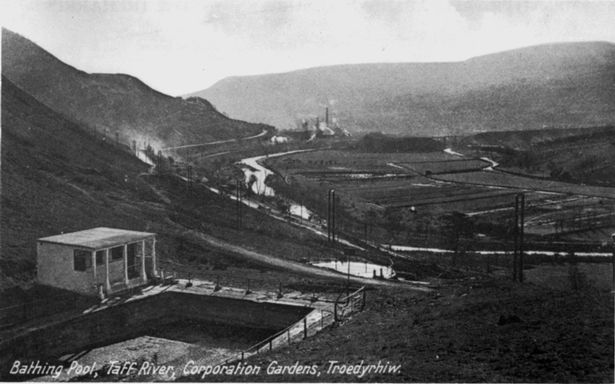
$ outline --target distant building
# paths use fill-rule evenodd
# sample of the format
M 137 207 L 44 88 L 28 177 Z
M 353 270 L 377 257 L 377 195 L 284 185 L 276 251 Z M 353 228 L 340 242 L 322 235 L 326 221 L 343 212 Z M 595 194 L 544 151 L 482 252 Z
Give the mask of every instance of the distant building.
M 157 275 L 155 242 L 155 233 L 140 232 L 111 228 L 99 227 L 86 230 L 42 238 L 37 240 L 37 281 L 42 284 L 90 295 L 110 294 L 146 284 Z
M 335 132 L 330 128 L 328 126 L 326 122 L 319 122 L 316 128 L 319 135 L 324 136 L 334 136 L 335 134 Z
M 284 136 L 274 136 L 270 138 L 271 143 L 276 144 L 288 143 L 289 142 L 289 138 Z

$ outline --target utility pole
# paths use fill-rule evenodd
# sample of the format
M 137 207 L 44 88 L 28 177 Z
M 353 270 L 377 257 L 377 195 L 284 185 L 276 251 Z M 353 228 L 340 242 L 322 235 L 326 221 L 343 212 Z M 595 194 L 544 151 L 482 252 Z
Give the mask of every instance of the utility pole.
M 517 195 L 515 198 L 514 219 L 513 238 L 514 242 L 513 255 L 513 281 L 517 281 L 518 277 L 517 274 L 518 254 L 519 244 L 518 239 L 518 235 L 519 209 L 517 199 Z
M 519 267 L 519 282 L 523 283 L 524 279 L 524 234 L 525 212 L 525 194 L 523 193 L 517 196 L 520 196 L 520 232 Z
M 328 192 L 328 209 L 327 218 L 328 240 L 331 242 L 335 242 L 335 190 L 331 188 Z
M 240 186 L 240 181 L 238 178 L 236 181 L 236 207 L 237 223 L 237 227 L 241 229 L 242 223 L 242 209 L 241 205 L 242 205 L 241 201 Z
M 187 170 L 188 187 L 190 188 L 192 187 L 193 177 L 193 170 L 191 165 L 188 165 Z
M 613 273 L 612 278 L 613 283 L 612 292 L 613 293 L 615 294 L 615 234 L 614 232 L 611 236 L 613 242 L 612 245 L 612 270 Z
M 336 233 L 336 201 L 335 190 L 332 190 L 332 239 L 334 244 L 336 241 L 337 234 Z
M 331 190 L 329 190 L 328 193 L 327 212 L 327 238 L 330 243 L 331 239 L 331 230 L 330 232 L 331 226 L 330 227 L 331 219 Z
M 524 231 L 525 209 L 525 197 L 524 193 L 520 193 L 515 196 L 515 205 L 514 236 L 514 245 L 513 268 L 513 281 L 523 282 L 524 278 L 523 276 L 524 254 Z

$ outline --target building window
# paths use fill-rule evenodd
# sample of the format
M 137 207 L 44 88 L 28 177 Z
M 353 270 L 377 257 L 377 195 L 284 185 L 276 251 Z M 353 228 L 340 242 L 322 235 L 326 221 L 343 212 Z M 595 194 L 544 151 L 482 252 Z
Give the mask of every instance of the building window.
M 74 270 L 77 271 L 85 271 L 89 268 L 91 267 L 91 253 L 87 251 L 81 250 L 74 250 Z
M 123 246 L 118 246 L 120 247 L 111 248 L 111 260 L 114 261 L 118 260 L 123 259 Z
M 97 251 L 96 254 L 96 265 L 101 265 L 105 263 L 104 255 L 105 251 Z

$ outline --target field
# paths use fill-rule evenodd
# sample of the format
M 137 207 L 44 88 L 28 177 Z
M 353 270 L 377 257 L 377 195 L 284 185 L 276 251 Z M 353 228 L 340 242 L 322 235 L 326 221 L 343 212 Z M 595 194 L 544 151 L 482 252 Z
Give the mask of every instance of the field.
M 395 165 L 399 163 L 436 162 L 455 160 L 459 157 L 442 152 L 400 153 L 376 153 L 339 150 L 319 150 L 270 159 L 266 161 L 269 165 L 285 175 L 294 173 L 313 172 L 315 177 L 319 173 L 325 175 L 332 172 L 341 174 L 346 173 L 391 173 L 404 174 L 408 172 L 402 167 Z
M 504 224 L 512 219 L 515 196 L 522 191 L 525 195 L 526 209 L 526 233 L 551 240 L 574 234 L 576 238 L 585 241 L 603 241 L 604 234 L 596 229 L 615 227 L 615 188 L 577 184 L 510 174 L 505 172 L 485 170 L 492 163 L 477 158 L 463 157 L 444 152 L 410 153 L 372 153 L 338 150 L 319 150 L 266 160 L 266 164 L 293 185 L 312 185 L 324 199 L 327 187 L 334 189 L 346 201 L 347 211 L 357 219 L 362 221 L 368 210 L 409 209 L 413 214 L 438 215 L 459 212 L 484 223 Z
M 452 160 L 419 161 L 397 164 L 421 174 L 428 175 L 442 174 L 462 172 L 478 171 L 490 165 L 490 163 L 479 159 L 456 159 Z
M 496 171 L 492 172 L 476 171 L 478 172 L 468 172 L 460 174 L 449 174 L 436 177 L 442 181 L 460 182 L 466 184 L 486 185 L 520 189 L 537 190 L 559 193 L 603 197 L 611 199 L 615 198 L 615 188 L 575 184 L 543 179 L 525 177 Z

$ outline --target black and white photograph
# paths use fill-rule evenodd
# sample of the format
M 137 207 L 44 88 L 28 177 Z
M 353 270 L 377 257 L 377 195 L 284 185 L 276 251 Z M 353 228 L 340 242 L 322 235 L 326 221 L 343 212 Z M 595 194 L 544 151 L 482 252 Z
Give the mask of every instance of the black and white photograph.
M 614 383 L 615 215 L 615 0 L 0 0 L 1 49 L 0 182 L 0 382 L 137 382 Z

